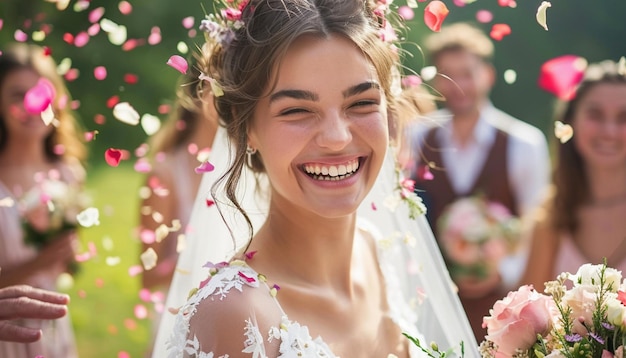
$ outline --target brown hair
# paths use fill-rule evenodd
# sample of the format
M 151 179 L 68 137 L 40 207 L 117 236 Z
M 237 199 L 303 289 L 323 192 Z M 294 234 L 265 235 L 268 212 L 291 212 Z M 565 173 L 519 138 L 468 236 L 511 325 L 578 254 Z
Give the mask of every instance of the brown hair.
M 211 55 L 209 66 L 204 72 L 216 79 L 224 90 L 224 95 L 215 98 L 216 109 L 234 145 L 235 154 L 233 164 L 217 184 L 225 180 L 226 196 L 245 217 L 251 232 L 252 226 L 245 212 L 238 203 L 235 193 L 244 165 L 248 165 L 256 173 L 264 172 L 263 162 L 258 152 L 251 157 L 250 164 L 246 159 L 247 136 L 255 106 L 272 82 L 276 67 L 292 43 L 305 34 L 325 38 L 332 34 L 343 36 L 357 45 L 370 60 L 376 70 L 389 105 L 393 106 L 391 92 L 391 70 L 397 57 L 379 37 L 379 24 L 371 6 L 365 0 L 251 0 L 242 11 L 242 20 L 245 25 L 236 31 L 232 42 L 225 46 L 217 45 Z M 212 188 L 215 195 L 216 186 Z
M 54 161 L 73 158 L 83 162 L 86 156 L 86 151 L 80 128 L 73 112 L 69 107 L 70 96 L 62 78 L 56 71 L 56 65 L 51 56 L 45 54 L 44 49 L 36 45 L 31 45 L 23 43 L 15 43 L 3 49 L 0 58 L 0 84 L 4 82 L 8 75 L 16 70 L 30 69 L 49 80 L 54 86 L 57 94 L 53 106 L 57 118 L 59 123 L 45 139 L 45 154 L 49 160 Z M 4 117 L 0 113 L 0 152 L 6 145 L 8 137 Z M 62 145 L 64 149 L 63 153 L 57 154 L 54 149 L 56 145 Z M 66 106 L 61 107 L 60 102 L 63 97 L 68 98 Z
M 563 230 L 573 233 L 577 230 L 577 213 L 579 208 L 590 201 L 589 184 L 585 169 L 585 163 L 572 140 L 562 144 L 554 140 L 556 146 L 555 153 L 556 163 L 553 173 L 553 195 L 547 203 L 551 219 L 551 223 L 556 230 Z M 578 108 L 580 102 L 590 90 L 600 84 L 615 84 L 626 85 L 626 72 L 619 69 L 618 64 L 609 60 L 590 65 L 585 72 L 583 80 L 578 87 L 574 98 L 568 102 L 560 103 L 555 112 L 555 119 L 567 124 L 571 124 Z
M 443 27 L 440 32 L 430 34 L 424 41 L 424 46 L 428 54 L 431 63 L 435 63 L 440 54 L 447 52 L 466 51 L 480 58 L 484 61 L 488 63 L 492 62 L 494 51 L 494 47 L 492 42 L 482 30 L 468 23 L 459 22 Z

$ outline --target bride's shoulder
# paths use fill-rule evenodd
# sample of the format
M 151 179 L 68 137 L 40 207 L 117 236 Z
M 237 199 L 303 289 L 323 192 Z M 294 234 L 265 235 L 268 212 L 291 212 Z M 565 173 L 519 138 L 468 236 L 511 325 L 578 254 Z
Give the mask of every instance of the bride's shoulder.
M 281 312 L 274 299 L 273 295 L 274 291 L 265 284 L 264 277 L 242 262 L 235 261 L 228 264 L 224 263 L 215 265 L 212 269 L 213 273 L 209 278 L 201 283 L 200 287 L 191 294 L 187 303 L 179 310 L 176 320 L 174 334 L 169 344 L 179 350 L 202 352 L 213 352 L 217 358 L 222 354 L 228 354 L 233 358 L 233 352 L 240 352 L 258 337 L 260 346 L 264 344 L 259 332 L 267 332 L 274 326 L 280 324 Z

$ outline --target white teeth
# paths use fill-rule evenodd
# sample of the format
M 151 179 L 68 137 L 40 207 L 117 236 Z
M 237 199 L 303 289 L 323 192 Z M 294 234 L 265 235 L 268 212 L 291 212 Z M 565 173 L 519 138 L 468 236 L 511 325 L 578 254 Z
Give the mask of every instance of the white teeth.
M 306 172 L 315 176 L 316 179 L 321 180 L 341 180 L 357 171 L 359 167 L 359 163 L 358 158 L 347 163 L 338 165 L 328 165 L 328 166 L 320 164 L 307 164 L 303 167 Z

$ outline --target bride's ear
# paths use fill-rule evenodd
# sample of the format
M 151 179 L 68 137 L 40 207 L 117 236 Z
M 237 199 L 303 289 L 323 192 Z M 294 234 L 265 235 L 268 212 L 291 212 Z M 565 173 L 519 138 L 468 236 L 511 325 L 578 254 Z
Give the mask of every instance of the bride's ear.
M 201 107 L 202 117 L 207 120 L 208 120 L 217 124 L 219 122 L 218 117 L 219 117 L 215 106 L 215 99 L 213 95 L 212 91 L 203 91 L 201 99 Z

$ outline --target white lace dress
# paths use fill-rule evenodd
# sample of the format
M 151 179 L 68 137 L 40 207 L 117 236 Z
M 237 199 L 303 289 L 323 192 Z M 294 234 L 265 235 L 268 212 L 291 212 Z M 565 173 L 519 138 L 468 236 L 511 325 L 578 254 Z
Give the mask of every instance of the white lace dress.
M 282 314 L 278 326 L 271 327 L 268 332 L 261 332 L 252 316 L 245 321 L 245 330 L 242 335 L 242 352 L 247 353 L 254 358 L 265 358 L 265 342 L 272 343 L 275 339 L 280 342 L 278 358 L 297 357 L 337 357 L 321 337 L 312 338 L 306 325 L 290 320 L 278 302 L 275 289 L 268 286 L 264 277 L 240 260 L 235 260 L 228 264 L 218 265 L 218 271 L 198 289 L 178 312 L 172 334 L 167 344 L 168 350 L 168 358 L 195 357 L 202 358 L 227 358 L 228 355 L 218 357 L 211 352 L 202 352 L 198 336 L 189 337 L 190 327 L 189 322 L 196 312 L 199 304 L 205 299 L 220 300 L 227 299 L 230 292 L 234 290 L 241 292 L 248 289 L 266 290 L 273 298 Z M 386 250 L 379 241 L 377 244 L 379 263 L 385 282 L 390 317 L 399 326 L 401 330 L 415 337 L 423 338 L 418 334 L 415 324 L 415 312 L 404 299 L 399 288 L 399 283 L 392 260 L 393 252 Z M 426 354 L 410 343 L 410 357 L 426 357 Z

